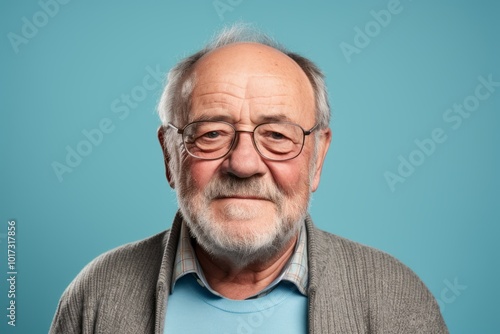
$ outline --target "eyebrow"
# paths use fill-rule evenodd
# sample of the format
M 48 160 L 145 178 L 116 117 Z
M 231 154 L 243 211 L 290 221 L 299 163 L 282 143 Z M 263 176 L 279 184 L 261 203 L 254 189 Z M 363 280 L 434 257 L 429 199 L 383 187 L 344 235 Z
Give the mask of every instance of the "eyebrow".
M 235 120 L 229 115 L 220 114 L 218 115 L 201 115 L 194 119 L 190 120 L 190 122 L 211 121 L 222 121 L 233 124 Z M 272 122 L 293 122 L 286 114 L 280 113 L 273 115 L 262 115 L 257 118 L 257 124 L 267 123 Z
M 228 116 L 230 115 L 224 115 L 220 114 L 218 115 L 201 115 L 195 118 L 190 120 L 190 122 L 210 121 L 224 121 L 230 123 L 232 122 L 232 117 Z
M 271 115 L 267 115 L 259 116 L 258 119 L 261 122 L 259 123 L 278 122 L 290 122 L 292 121 L 287 115 L 282 113 L 278 113 L 278 114 Z

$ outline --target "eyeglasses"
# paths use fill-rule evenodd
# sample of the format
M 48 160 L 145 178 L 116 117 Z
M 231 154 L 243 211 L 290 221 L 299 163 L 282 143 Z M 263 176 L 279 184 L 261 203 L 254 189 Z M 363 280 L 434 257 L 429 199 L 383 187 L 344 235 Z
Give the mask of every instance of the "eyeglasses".
M 181 129 L 168 122 L 168 126 L 176 130 L 178 134 L 182 135 L 183 144 L 188 154 L 196 158 L 207 160 L 214 160 L 222 158 L 230 152 L 236 142 L 236 133 L 251 133 L 253 144 L 257 152 L 265 159 L 276 161 L 283 161 L 292 159 L 298 156 L 303 149 L 305 137 L 309 135 L 317 128 L 318 124 L 306 131 L 300 126 L 296 124 L 284 122 L 264 123 L 255 127 L 253 131 L 246 131 L 236 130 L 232 124 L 222 121 L 196 121 L 186 125 Z

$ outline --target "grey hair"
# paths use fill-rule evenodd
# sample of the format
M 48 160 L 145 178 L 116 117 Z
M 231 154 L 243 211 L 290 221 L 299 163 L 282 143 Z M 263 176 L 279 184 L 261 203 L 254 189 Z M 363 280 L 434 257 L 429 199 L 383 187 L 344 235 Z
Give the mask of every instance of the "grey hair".
M 160 99 L 157 111 L 164 127 L 170 122 L 180 127 L 187 121 L 187 117 L 190 107 L 190 98 L 194 87 L 195 81 L 192 70 L 199 59 L 208 53 L 219 48 L 232 44 L 244 42 L 253 42 L 272 47 L 285 54 L 296 62 L 306 74 L 312 86 L 315 97 L 315 117 L 319 129 L 325 129 L 329 127 L 330 117 L 330 109 L 327 90 L 323 73 L 312 61 L 296 53 L 291 52 L 268 36 L 258 31 L 251 25 L 239 23 L 224 29 L 218 34 L 201 50 L 184 58 L 171 69 L 167 76 L 167 83 Z M 170 153 L 178 150 L 177 145 L 179 139 L 174 138 L 175 131 L 166 131 L 165 142 Z M 175 170 L 178 165 L 171 163 L 173 175 L 177 174 Z

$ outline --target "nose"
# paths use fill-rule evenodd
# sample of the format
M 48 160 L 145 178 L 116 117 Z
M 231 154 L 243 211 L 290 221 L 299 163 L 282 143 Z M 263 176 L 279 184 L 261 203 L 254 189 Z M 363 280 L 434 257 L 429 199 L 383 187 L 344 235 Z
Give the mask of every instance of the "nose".
M 237 131 L 235 141 L 233 148 L 226 158 L 224 171 L 240 178 L 246 178 L 265 173 L 265 165 L 261 157 L 254 146 L 251 132 L 241 131 Z

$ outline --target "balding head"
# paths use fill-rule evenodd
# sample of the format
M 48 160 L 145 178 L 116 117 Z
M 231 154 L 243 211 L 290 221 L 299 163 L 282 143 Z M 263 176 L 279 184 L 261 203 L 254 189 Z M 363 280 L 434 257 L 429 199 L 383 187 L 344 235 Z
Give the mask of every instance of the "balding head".
M 173 68 L 170 71 L 167 78 L 167 84 L 161 98 L 158 108 L 158 112 L 163 125 L 166 126 L 168 122 L 174 122 L 178 123 L 185 120 L 185 116 L 189 109 L 190 105 L 190 97 L 192 89 L 192 77 L 193 69 L 200 59 L 206 55 L 216 50 L 233 44 L 244 43 L 257 43 L 271 48 L 286 55 L 296 63 L 303 71 L 306 75 L 314 91 L 316 118 L 319 128 L 328 128 L 330 119 L 330 111 L 327 92 L 323 75 L 319 69 L 312 61 L 286 49 L 267 36 L 245 25 L 237 24 L 225 29 L 219 34 L 214 37 L 212 41 L 203 49 L 183 59 Z
M 239 108 L 242 114 L 234 117 L 241 117 L 246 113 L 251 113 L 256 123 L 265 118 L 276 117 L 284 121 L 295 122 L 307 129 L 315 125 L 315 105 L 313 89 L 304 71 L 287 55 L 276 49 L 265 45 L 254 43 L 237 43 L 222 47 L 206 54 L 193 66 L 192 81 L 191 103 L 188 120 L 190 122 L 200 117 L 200 112 L 209 112 L 213 110 L 222 109 L 234 111 Z M 230 119 L 231 123 L 241 121 L 240 119 Z M 210 117 L 208 114 L 202 117 Z
M 295 81 L 294 87 L 300 87 L 304 93 L 309 94 L 312 86 L 314 100 L 315 121 L 318 125 L 318 129 L 329 129 L 330 111 L 324 78 L 318 67 L 311 61 L 295 53 L 290 52 L 267 36 L 244 25 L 235 25 L 224 30 L 218 35 L 203 49 L 185 58 L 170 70 L 167 79 L 167 83 L 158 106 L 158 112 L 163 125 L 159 132 L 159 136 L 165 150 L 172 153 L 172 159 L 166 159 L 170 162 L 167 169 L 169 181 L 172 175 L 178 175 L 180 166 L 179 162 L 180 157 L 176 156 L 180 144 L 178 136 L 172 131 L 164 131 L 169 122 L 179 125 L 185 125 L 192 116 L 192 94 L 195 88 L 200 89 L 199 85 L 195 85 L 196 78 L 201 75 L 200 66 L 204 63 L 214 65 L 201 70 L 211 71 L 210 77 L 217 78 L 214 68 L 223 69 L 231 64 L 232 68 L 237 70 L 243 66 L 265 66 L 262 62 L 257 62 L 265 51 L 267 66 L 272 67 L 271 59 L 277 60 L 279 64 L 271 71 L 277 74 L 281 69 L 281 74 L 288 71 L 287 75 Z M 265 91 L 264 81 L 261 76 L 260 80 L 253 80 L 261 89 Z M 222 62 L 216 60 L 215 56 L 228 56 L 232 53 L 234 57 L 228 57 Z M 251 53 L 246 52 L 237 52 L 253 46 Z M 308 98 L 302 103 L 310 103 L 312 99 Z M 304 110 L 309 109 L 305 105 Z

